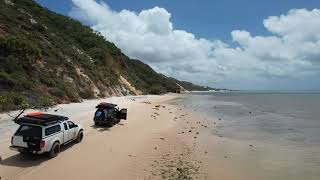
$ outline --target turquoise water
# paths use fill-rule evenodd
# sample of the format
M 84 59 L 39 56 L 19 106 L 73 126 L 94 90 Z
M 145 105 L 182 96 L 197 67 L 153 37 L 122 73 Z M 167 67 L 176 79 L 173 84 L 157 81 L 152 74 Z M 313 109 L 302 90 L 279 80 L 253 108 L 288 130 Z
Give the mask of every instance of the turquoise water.
M 213 136 L 220 136 L 235 142 L 240 142 L 244 144 L 252 144 L 256 147 L 255 152 L 240 151 L 238 147 L 226 141 L 224 151 L 233 153 L 238 159 L 240 165 L 248 167 L 258 175 L 261 174 L 262 179 L 320 179 L 320 92 L 262 92 L 244 91 L 242 92 L 225 92 L 203 93 L 193 93 L 185 98 L 177 100 L 178 104 L 183 105 L 198 112 L 202 113 L 208 117 L 214 117 L 221 118 L 216 127 L 211 130 Z

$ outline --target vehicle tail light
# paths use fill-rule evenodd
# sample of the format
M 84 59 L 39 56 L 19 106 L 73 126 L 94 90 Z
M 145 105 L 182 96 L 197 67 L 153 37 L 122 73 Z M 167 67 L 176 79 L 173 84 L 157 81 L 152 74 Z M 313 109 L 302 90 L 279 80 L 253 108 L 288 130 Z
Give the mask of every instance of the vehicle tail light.
M 41 140 L 40 145 L 41 150 L 43 147 L 44 149 L 45 143 L 45 141 Z

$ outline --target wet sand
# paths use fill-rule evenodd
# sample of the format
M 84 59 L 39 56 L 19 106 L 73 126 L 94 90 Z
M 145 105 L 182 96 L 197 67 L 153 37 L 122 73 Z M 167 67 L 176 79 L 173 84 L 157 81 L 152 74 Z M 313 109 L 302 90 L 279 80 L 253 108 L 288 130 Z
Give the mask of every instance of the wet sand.
M 79 144 L 72 143 L 62 148 L 62 151 L 56 158 L 50 159 L 44 155 L 36 156 L 23 156 L 16 152 L 9 150 L 10 138 L 16 127 L 13 122 L 8 121 L 8 117 L 1 115 L 0 124 L 2 131 L 0 142 L 0 154 L 1 158 L 0 167 L 0 173 L 1 179 L 79 179 L 198 179 L 210 179 L 208 164 L 206 162 L 208 154 L 207 145 L 203 144 L 205 137 L 209 135 L 210 126 L 215 126 L 208 123 L 204 118 L 189 110 L 175 105 L 168 104 L 169 101 L 175 99 L 178 95 L 153 96 L 125 97 L 110 98 L 105 100 L 92 100 L 79 103 L 59 105 L 49 111 L 69 116 L 71 120 L 81 123 L 85 129 L 84 131 L 85 135 L 83 141 Z M 123 120 L 118 124 L 110 128 L 93 126 L 92 118 L 95 110 L 94 106 L 102 101 L 106 101 L 118 104 L 122 108 L 128 108 L 128 120 Z
M 208 118 L 210 123 L 210 132 L 206 135 L 201 136 L 199 140 L 196 152 L 201 152 L 201 149 L 205 149 L 209 152 L 204 158 L 203 168 L 207 175 L 207 179 L 236 180 L 281 180 L 285 179 L 296 180 L 306 179 L 315 180 L 320 178 L 319 139 L 318 133 L 319 128 L 318 113 L 307 108 L 318 99 L 317 95 L 309 95 L 307 102 L 301 102 L 307 96 L 306 94 L 298 95 L 287 95 L 281 99 L 282 95 L 268 95 L 269 105 L 265 101 L 265 94 L 254 96 L 254 100 L 252 94 L 243 97 L 242 101 L 237 101 L 241 93 L 234 96 L 222 94 L 220 98 L 215 98 L 219 95 L 209 95 L 204 93 L 199 95 L 193 94 L 176 100 L 174 104 L 182 105 L 194 112 L 206 117 L 200 119 Z M 296 106 L 290 108 L 291 101 L 279 103 L 280 100 L 286 99 L 289 97 L 301 100 Z M 286 110 L 290 110 L 291 114 L 298 118 L 287 116 Z M 297 112 L 301 107 L 308 110 L 303 113 Z M 273 112 L 276 105 L 278 113 Z M 279 108 L 279 106 L 286 104 L 286 107 Z M 317 99 L 310 102 L 310 98 Z M 255 101 L 252 103 L 246 103 L 249 101 Z M 315 117 L 310 119 L 307 117 Z

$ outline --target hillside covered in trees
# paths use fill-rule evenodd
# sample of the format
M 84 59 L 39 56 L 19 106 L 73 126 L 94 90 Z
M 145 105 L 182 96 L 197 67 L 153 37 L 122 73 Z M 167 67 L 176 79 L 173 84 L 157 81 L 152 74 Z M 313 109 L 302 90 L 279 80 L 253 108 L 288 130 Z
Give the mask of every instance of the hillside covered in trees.
M 180 92 L 180 87 L 176 81 L 156 72 L 147 65 L 140 61 L 131 59 L 124 54 L 112 43 L 107 41 L 103 36 L 73 19 L 52 12 L 40 6 L 32 0 L 4 0 L 0 2 L 0 111 L 5 111 L 23 107 L 38 106 L 49 106 L 56 103 L 77 102 L 82 99 L 86 99 L 98 97 L 146 94 L 158 94 L 170 92 Z
M 180 86 L 182 91 L 208 91 L 215 90 L 213 91 L 227 90 L 225 89 L 220 89 L 214 88 L 207 86 L 202 86 L 194 84 L 190 82 L 178 80 L 170 77 L 168 78 L 170 79 Z

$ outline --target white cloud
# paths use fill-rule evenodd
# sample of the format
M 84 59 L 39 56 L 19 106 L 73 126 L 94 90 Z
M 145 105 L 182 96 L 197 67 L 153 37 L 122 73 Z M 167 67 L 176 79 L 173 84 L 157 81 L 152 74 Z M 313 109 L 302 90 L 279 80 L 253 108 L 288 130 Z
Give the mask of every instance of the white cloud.
M 269 17 L 263 21 L 265 28 L 273 35 L 269 36 L 253 36 L 250 32 L 243 30 L 236 30 L 231 32 L 231 36 L 236 45 L 235 47 L 218 40 L 214 41 L 196 37 L 191 33 L 181 30 L 174 29 L 172 22 L 170 21 L 171 15 L 166 9 L 157 7 L 150 9 L 144 10 L 138 13 L 127 10 L 123 10 L 119 12 L 112 10 L 106 3 L 93 0 L 73 0 L 74 6 L 69 15 L 90 25 L 94 30 L 98 31 L 108 39 L 113 42 L 125 52 L 130 57 L 139 59 L 149 64 L 154 68 L 162 73 L 182 79 L 198 83 L 239 88 L 260 88 L 256 86 L 261 85 L 273 87 L 272 81 L 281 83 L 282 79 L 304 80 L 311 76 L 318 77 L 320 68 L 320 10 L 316 9 L 310 11 L 305 9 L 291 10 L 285 15 Z
M 267 29 L 271 32 L 276 34 L 282 36 L 284 40 L 291 41 L 312 41 L 320 39 L 320 34 L 318 33 L 320 30 L 320 10 L 316 9 L 309 11 L 305 9 L 294 9 L 289 11 L 287 15 L 282 15 L 278 17 L 276 16 L 272 16 L 264 20 L 264 24 Z

